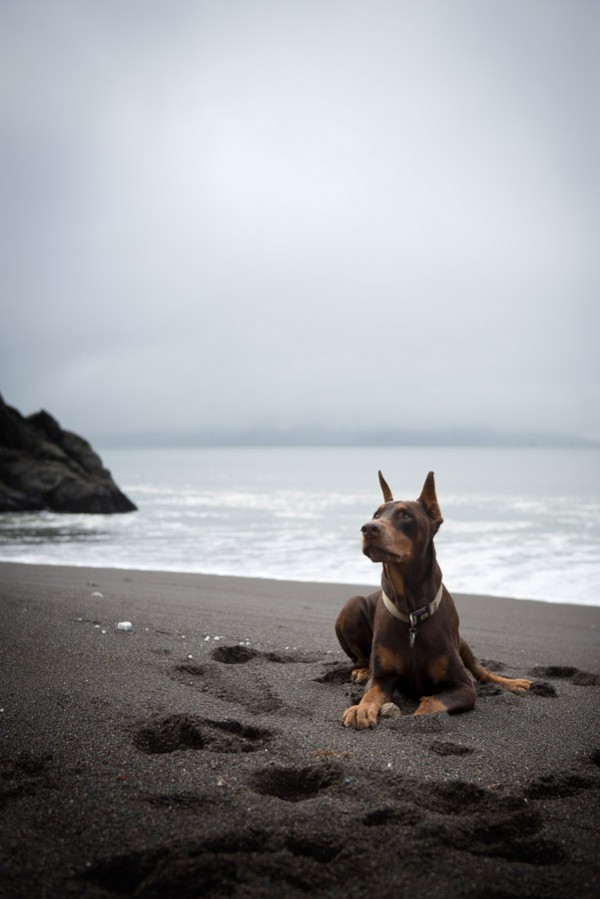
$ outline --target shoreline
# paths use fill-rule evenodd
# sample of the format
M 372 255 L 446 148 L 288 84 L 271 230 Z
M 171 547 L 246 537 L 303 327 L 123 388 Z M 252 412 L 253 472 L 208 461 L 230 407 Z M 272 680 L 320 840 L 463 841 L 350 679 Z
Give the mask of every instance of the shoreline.
M 180 575 L 193 577 L 230 579 L 234 581 L 271 582 L 297 586 L 310 585 L 314 587 L 336 587 L 345 588 L 350 593 L 357 590 L 372 592 L 379 589 L 379 579 L 376 575 L 371 582 L 345 581 L 334 580 L 326 581 L 311 578 L 303 579 L 283 577 L 272 575 L 238 575 L 230 573 L 204 572 L 182 569 L 140 567 L 114 564 L 104 565 L 94 565 L 87 563 L 67 563 L 46 561 L 34 562 L 26 560 L 0 560 L 0 568 L 5 565 L 11 565 L 36 568 L 40 567 L 61 570 L 78 569 L 116 574 L 121 572 L 151 575 Z M 516 596 L 478 592 L 450 591 L 454 598 L 468 599 L 473 598 L 485 599 L 490 601 L 523 603 L 528 602 L 555 606 L 591 608 L 600 609 L 600 602 L 578 602 L 544 597 Z
M 473 713 L 384 719 L 373 732 L 357 733 L 341 727 L 341 713 L 361 690 L 349 682 L 350 664 L 336 643 L 332 622 L 353 585 L 132 570 L 1 562 L 0 567 L 0 624 L 2 632 L 0 715 L 1 896 L 165 899 L 169 896 L 359 897 L 372 890 L 383 896 L 534 897 L 565 899 L 596 896 L 600 883 L 600 842 L 596 826 L 600 792 L 600 608 L 455 594 L 462 632 L 477 656 L 510 675 L 533 675 L 537 683 L 521 697 L 492 686 L 480 687 Z M 122 621 L 132 621 L 131 633 L 117 628 Z

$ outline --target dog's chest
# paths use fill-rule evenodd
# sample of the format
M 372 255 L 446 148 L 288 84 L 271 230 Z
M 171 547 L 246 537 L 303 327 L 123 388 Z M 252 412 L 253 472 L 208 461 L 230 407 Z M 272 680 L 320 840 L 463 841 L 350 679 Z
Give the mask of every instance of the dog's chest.
M 450 666 L 451 647 L 440 647 L 439 643 L 432 644 L 425 633 L 418 632 L 412 648 L 410 642 L 408 628 L 404 628 L 401 633 L 396 633 L 393 640 L 389 632 L 381 635 L 380 640 L 376 634 L 373 643 L 372 662 L 373 672 L 377 678 L 394 676 L 396 680 L 396 685 L 399 690 L 409 696 L 419 697 L 430 691 L 445 680 Z

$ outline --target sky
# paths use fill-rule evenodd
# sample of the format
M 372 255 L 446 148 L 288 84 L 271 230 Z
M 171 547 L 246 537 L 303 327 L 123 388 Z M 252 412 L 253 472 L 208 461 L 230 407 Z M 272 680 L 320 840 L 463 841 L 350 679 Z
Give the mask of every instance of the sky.
M 66 427 L 93 439 L 143 440 L 143 435 L 256 430 L 483 429 L 573 434 L 600 440 L 599 359 L 600 3 L 590 0 L 304 0 L 0 0 L 0 393 L 24 414 L 46 407 Z

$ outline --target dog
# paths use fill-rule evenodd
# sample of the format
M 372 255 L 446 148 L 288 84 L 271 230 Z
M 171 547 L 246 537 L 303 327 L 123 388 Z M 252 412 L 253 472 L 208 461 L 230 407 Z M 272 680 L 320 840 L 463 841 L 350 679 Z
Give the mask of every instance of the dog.
M 382 563 L 382 589 L 368 596 L 354 596 L 347 600 L 337 618 L 335 628 L 340 645 L 353 662 L 352 681 L 366 681 L 364 693 L 359 703 L 348 708 L 343 715 L 343 725 L 361 730 L 375 727 L 381 707 L 391 700 L 395 688 L 419 702 L 415 715 L 464 712 L 474 709 L 476 696 L 472 675 L 478 683 L 494 683 L 514 692 L 528 691 L 532 681 L 522 678 L 506 678 L 491 672 L 477 662 L 467 643 L 459 635 L 459 620 L 452 597 L 443 584 L 433 540 L 443 520 L 437 499 L 433 472 L 429 472 L 417 501 L 396 501 L 380 470 L 379 479 L 384 501 L 375 512 L 372 519 L 362 526 L 362 552 L 375 563 Z

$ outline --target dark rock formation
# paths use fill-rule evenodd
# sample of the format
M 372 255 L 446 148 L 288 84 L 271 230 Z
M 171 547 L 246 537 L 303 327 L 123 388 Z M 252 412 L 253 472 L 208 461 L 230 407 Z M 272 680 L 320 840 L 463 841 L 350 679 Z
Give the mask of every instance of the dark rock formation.
M 73 433 L 62 429 L 57 421 L 44 410 L 24 418 L 16 409 L 6 405 L 0 394 L 0 512 L 49 510 L 59 512 L 92 513 L 118 513 L 135 511 L 136 507 L 116 486 L 109 471 L 104 468 L 101 460 L 87 441 Z

